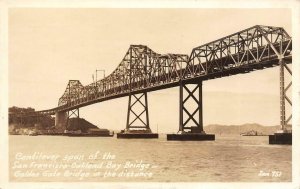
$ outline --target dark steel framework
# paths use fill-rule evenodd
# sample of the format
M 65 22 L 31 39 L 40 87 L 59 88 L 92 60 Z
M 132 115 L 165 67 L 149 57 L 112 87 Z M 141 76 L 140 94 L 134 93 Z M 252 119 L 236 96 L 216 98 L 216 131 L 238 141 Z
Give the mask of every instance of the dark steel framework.
M 248 73 L 252 71 L 263 69 L 276 66 L 280 66 L 280 104 L 281 125 L 283 130 L 291 119 L 290 115 L 286 120 L 285 111 L 286 101 L 291 105 L 291 100 L 287 97 L 286 92 L 291 86 L 291 83 L 285 87 L 284 82 L 284 68 L 292 75 L 291 69 L 286 65 L 292 63 L 292 39 L 282 27 L 256 25 L 252 27 L 200 46 L 193 49 L 190 56 L 182 54 L 158 54 L 146 46 L 142 45 L 131 45 L 118 67 L 108 76 L 91 84 L 84 86 L 77 80 L 70 80 L 64 93 L 59 100 L 58 107 L 40 112 L 47 114 L 55 114 L 55 112 L 64 112 L 99 102 L 132 95 L 178 86 L 182 88 L 181 83 L 199 83 L 205 80 L 229 76 L 231 75 Z
M 289 85 L 285 85 L 285 69 L 287 72 L 288 75 L 289 73 L 292 77 L 292 71 L 282 59 L 278 61 L 280 61 L 280 120 L 281 130 L 286 131 L 286 126 L 291 122 L 292 116 L 292 112 L 287 118 L 286 115 L 286 101 L 292 108 L 292 101 L 288 96 L 288 91 L 291 90 L 292 82 L 291 80 L 288 84 Z
M 70 118 L 76 118 L 75 121 L 76 126 L 80 125 L 79 124 L 79 109 L 77 108 L 78 109 L 71 110 L 67 112 L 67 117 L 66 122 L 67 120 L 66 126 L 66 128 L 67 130 L 70 125 Z
M 181 83 L 179 86 L 180 91 L 179 94 L 179 132 L 193 132 L 195 126 L 197 128 L 197 132 L 203 132 L 203 116 L 202 89 L 202 82 L 199 83 L 193 84 L 185 84 Z M 190 111 L 188 107 L 184 105 L 189 101 L 196 105 L 196 107 L 194 110 Z M 184 93 L 188 93 L 186 97 L 184 97 Z M 185 120 L 184 115 L 187 115 Z
M 133 130 L 137 129 L 142 130 L 150 130 L 149 121 L 148 106 L 147 93 L 143 93 L 139 94 L 134 94 L 129 96 L 128 108 L 127 115 L 127 119 L 126 130 Z M 139 107 L 136 105 L 140 105 L 141 108 L 137 108 Z M 133 119 L 131 121 L 131 117 L 132 115 Z M 143 98 L 144 100 L 141 99 Z

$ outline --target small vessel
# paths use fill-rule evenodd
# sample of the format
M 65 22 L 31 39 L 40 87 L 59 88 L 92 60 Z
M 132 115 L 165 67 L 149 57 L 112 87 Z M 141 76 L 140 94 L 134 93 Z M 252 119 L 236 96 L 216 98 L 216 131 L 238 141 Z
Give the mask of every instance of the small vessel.
M 28 136 L 37 136 L 39 134 L 35 131 L 29 131 L 28 134 Z
M 88 132 L 81 132 L 81 130 L 72 131 L 66 130 L 65 130 L 63 134 L 64 136 L 79 137 L 112 137 L 114 136 L 114 132 L 112 131 L 111 133 L 109 130 L 105 129 L 101 129 L 97 128 L 98 129 L 89 129 Z
M 253 130 L 239 134 L 242 136 L 268 136 L 262 133 L 260 133 L 254 130 Z

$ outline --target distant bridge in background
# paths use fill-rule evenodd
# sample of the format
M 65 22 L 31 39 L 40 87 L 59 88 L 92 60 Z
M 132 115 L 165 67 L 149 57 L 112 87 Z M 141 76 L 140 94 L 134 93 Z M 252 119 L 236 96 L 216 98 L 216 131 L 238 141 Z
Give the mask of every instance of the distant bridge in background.
M 285 77 L 287 74 L 292 75 L 292 69 L 287 65 L 292 63 L 292 39 L 286 31 L 281 27 L 256 25 L 249 28 L 197 47 L 193 49 L 190 55 L 182 54 L 160 54 L 155 52 L 147 46 L 141 45 L 131 45 L 125 55 L 121 62 L 113 72 L 105 78 L 96 81 L 84 87 L 79 80 L 70 80 L 63 94 L 59 99 L 57 107 L 51 109 L 34 112 L 40 115 L 55 115 L 55 123 L 57 127 L 65 127 L 68 121 L 71 116 L 79 117 L 79 108 L 93 104 L 122 97 L 129 96 L 126 131 L 135 130 L 150 130 L 148 111 L 148 104 L 147 93 L 153 91 L 165 89 L 173 87 L 179 87 L 180 94 L 179 99 L 179 129 L 180 133 L 204 133 L 203 128 L 202 81 L 239 74 L 243 74 L 279 65 L 280 87 L 280 124 L 283 131 L 286 130 L 287 124 L 291 121 L 292 115 L 286 116 L 286 106 L 292 106 L 292 100 L 288 97 L 287 92 L 292 87 L 292 81 L 286 84 Z M 191 111 L 187 105 L 188 100 L 197 107 Z M 142 108 L 141 113 L 136 112 L 135 107 L 138 103 Z M 17 116 L 33 116 L 37 114 L 26 113 Z M 136 126 L 137 121 L 140 123 Z

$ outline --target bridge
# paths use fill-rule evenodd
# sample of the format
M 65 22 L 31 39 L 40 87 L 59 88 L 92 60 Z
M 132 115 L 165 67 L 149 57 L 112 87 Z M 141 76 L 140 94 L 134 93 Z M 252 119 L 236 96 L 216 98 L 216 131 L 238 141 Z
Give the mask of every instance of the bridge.
M 179 87 L 179 135 L 181 136 L 188 133 L 205 135 L 203 128 L 202 82 L 206 80 L 225 77 L 240 74 L 245 74 L 254 71 L 279 66 L 280 85 L 280 120 L 281 130 L 285 132 L 287 124 L 291 121 L 292 115 L 286 116 L 286 106 L 292 106 L 292 102 L 286 92 L 291 89 L 292 82 L 286 84 L 285 79 L 286 74 L 292 75 L 292 71 L 288 66 L 292 61 L 292 39 L 286 31 L 281 27 L 256 25 L 254 26 L 219 39 L 194 48 L 190 54 L 159 54 L 148 47 L 143 45 L 131 45 L 118 66 L 111 74 L 104 78 L 85 86 L 78 80 L 69 80 L 66 88 L 63 94 L 59 99 L 57 107 L 50 109 L 35 112 L 41 115 L 55 115 L 55 127 L 65 127 L 68 121 L 71 116 L 79 117 L 79 108 L 87 106 L 92 104 L 127 96 L 129 97 L 126 127 L 126 132 L 138 130 L 142 130 L 146 133 L 151 133 L 149 122 L 147 93 L 153 91 L 165 89 L 173 87 Z M 196 110 L 190 111 L 186 106 L 188 101 L 196 105 Z M 136 103 L 142 105 L 143 109 L 141 113 L 136 113 L 135 108 Z M 143 124 L 136 125 L 136 120 Z M 27 113 L 25 116 L 34 116 Z

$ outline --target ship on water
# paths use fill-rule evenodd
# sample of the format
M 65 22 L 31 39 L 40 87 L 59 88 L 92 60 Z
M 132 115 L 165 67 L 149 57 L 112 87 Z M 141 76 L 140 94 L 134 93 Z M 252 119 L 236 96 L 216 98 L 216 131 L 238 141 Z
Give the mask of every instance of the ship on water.
M 254 130 L 252 130 L 242 133 L 239 134 L 242 136 L 269 136 L 260 132 L 258 132 Z

